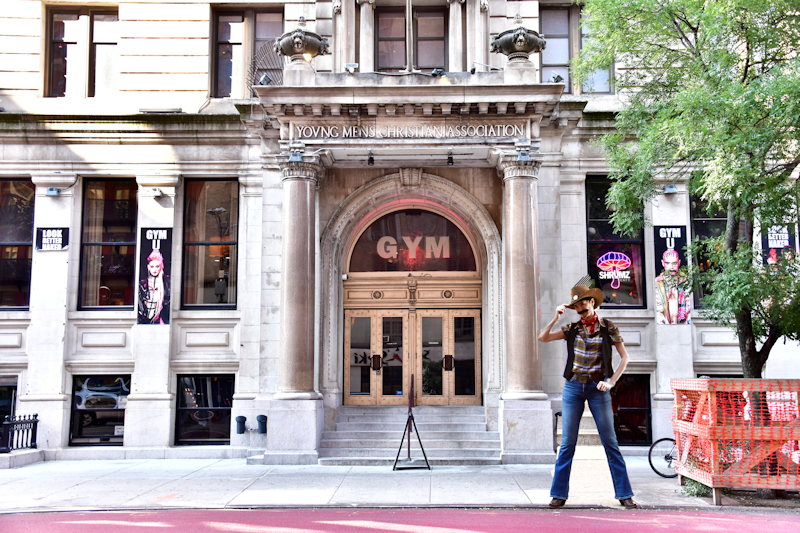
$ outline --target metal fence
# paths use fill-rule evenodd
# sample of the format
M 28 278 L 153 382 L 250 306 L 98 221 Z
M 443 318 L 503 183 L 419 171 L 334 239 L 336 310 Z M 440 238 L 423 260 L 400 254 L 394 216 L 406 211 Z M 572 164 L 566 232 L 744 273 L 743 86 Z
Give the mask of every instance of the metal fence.
M 38 418 L 37 414 L 24 416 L 6 416 L 4 421 L 0 427 L 0 453 L 8 453 L 14 450 L 23 449 L 36 449 Z

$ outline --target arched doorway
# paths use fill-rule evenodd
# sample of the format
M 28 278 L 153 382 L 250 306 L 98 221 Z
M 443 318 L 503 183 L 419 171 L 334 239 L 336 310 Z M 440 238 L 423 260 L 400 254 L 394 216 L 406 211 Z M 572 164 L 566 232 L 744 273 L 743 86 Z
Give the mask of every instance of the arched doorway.
M 431 202 L 409 201 L 391 204 L 370 214 L 358 227 L 347 253 L 346 270 L 347 278 L 343 283 L 344 341 L 344 404 L 349 405 L 399 405 L 407 403 L 413 377 L 415 403 L 419 405 L 478 405 L 482 404 L 481 327 L 482 285 L 480 255 L 475 253 L 475 243 L 456 215 Z

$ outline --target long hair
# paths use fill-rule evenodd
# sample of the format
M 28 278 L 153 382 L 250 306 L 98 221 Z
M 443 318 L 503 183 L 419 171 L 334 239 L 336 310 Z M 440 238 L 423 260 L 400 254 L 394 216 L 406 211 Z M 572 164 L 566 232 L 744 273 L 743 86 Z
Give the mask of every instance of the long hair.
M 164 298 L 165 297 L 163 276 L 164 264 L 164 260 L 160 251 L 156 249 L 151 252 L 147 258 L 147 265 L 153 261 L 158 261 L 160 268 L 159 273 L 155 276 L 150 276 L 148 268 L 148 284 L 151 284 L 157 290 L 148 294 L 148 300 L 152 303 L 148 307 L 148 314 L 151 305 L 155 312 L 152 318 L 154 321 L 157 317 L 161 321 L 160 314 L 163 308 Z M 149 281 L 152 277 L 152 282 Z

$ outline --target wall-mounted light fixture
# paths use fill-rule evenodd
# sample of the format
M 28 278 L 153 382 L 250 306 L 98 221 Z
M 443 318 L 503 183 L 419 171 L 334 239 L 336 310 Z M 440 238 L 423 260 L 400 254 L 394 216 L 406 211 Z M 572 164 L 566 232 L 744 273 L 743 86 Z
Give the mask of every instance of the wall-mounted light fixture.
M 664 186 L 664 188 L 663 193 L 666 195 L 679 193 L 676 185 L 672 184 L 668 184 Z
M 470 74 L 475 74 L 476 72 L 476 65 L 480 65 L 486 67 L 490 69 L 490 71 L 493 70 L 502 71 L 503 69 L 491 65 L 485 64 L 478 62 L 473 62 L 470 70 Z
M 454 164 L 454 160 L 452 152 L 450 150 L 447 155 L 447 165 L 449 166 L 453 166 Z
M 60 196 L 61 189 L 56 187 L 50 187 L 46 189 L 46 196 L 52 197 L 56 197 Z
M 519 163 L 530 163 L 531 159 L 529 150 L 518 150 L 517 155 L 516 161 Z
M 289 162 L 294 163 L 302 163 L 303 161 L 301 152 L 293 150 L 290 154 Z
M 269 85 L 272 81 L 271 77 L 266 73 L 263 73 L 260 77 L 258 81 L 258 85 L 264 86 Z
M 359 63 L 346 63 L 345 68 L 345 70 L 351 74 L 354 74 L 359 68 Z
M 372 150 L 369 150 L 368 153 L 368 157 L 367 162 L 368 166 L 374 166 L 374 157 L 372 153 Z
M 434 77 L 445 76 L 446 72 L 441 68 L 435 68 L 430 74 Z

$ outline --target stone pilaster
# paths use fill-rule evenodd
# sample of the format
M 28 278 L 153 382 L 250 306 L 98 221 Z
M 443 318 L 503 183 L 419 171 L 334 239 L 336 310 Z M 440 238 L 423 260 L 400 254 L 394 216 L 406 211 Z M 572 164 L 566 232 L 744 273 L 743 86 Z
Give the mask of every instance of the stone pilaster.
M 551 404 L 542 388 L 542 377 L 537 338 L 539 322 L 538 208 L 537 177 L 542 158 L 537 151 L 532 151 L 529 143 L 519 143 L 516 152 L 504 153 L 497 163 L 504 182 L 503 233 L 503 246 L 505 309 L 505 336 L 507 376 L 507 387 L 500 400 L 499 414 L 503 450 L 501 456 L 504 463 L 546 463 L 554 461 L 552 429 L 553 425 Z
M 448 56 L 449 64 L 447 70 L 455 72 L 460 72 L 464 71 L 463 56 L 463 39 L 462 6 L 466 0 L 447 0 L 449 8 L 449 22 L 448 26 L 449 30 L 449 45 Z
M 171 324 L 136 324 L 134 328 L 132 351 L 134 360 L 134 368 L 125 416 L 125 426 L 124 447 L 137 447 L 170 446 L 174 432 L 174 396 L 170 389 Z M 138 228 L 174 228 L 176 189 L 179 183 L 179 176 L 172 173 L 153 173 L 136 176 L 138 188 Z M 180 276 L 174 271 L 165 274 L 170 275 L 172 310 L 178 309 L 176 302 L 180 302 Z M 173 243 L 177 239 L 173 232 Z
M 355 0 L 360 6 L 360 33 L 359 56 L 359 72 L 374 72 L 374 23 L 374 6 L 375 0 Z
M 67 446 L 70 409 L 70 385 L 65 374 L 65 361 L 66 351 L 69 272 L 69 250 L 59 251 L 33 251 L 30 303 L 30 324 L 27 335 L 28 357 L 28 375 L 36 378 L 27 380 L 26 390 L 19 392 L 19 414 L 39 414 L 38 443 L 39 449 L 51 449 Z M 65 172 L 33 174 L 32 181 L 36 187 L 34 220 L 36 228 L 70 228 L 70 249 L 80 246 L 80 229 L 71 227 L 74 204 L 74 189 L 77 179 L 77 174 Z M 59 188 L 61 193 L 57 196 L 46 196 L 47 188 Z

